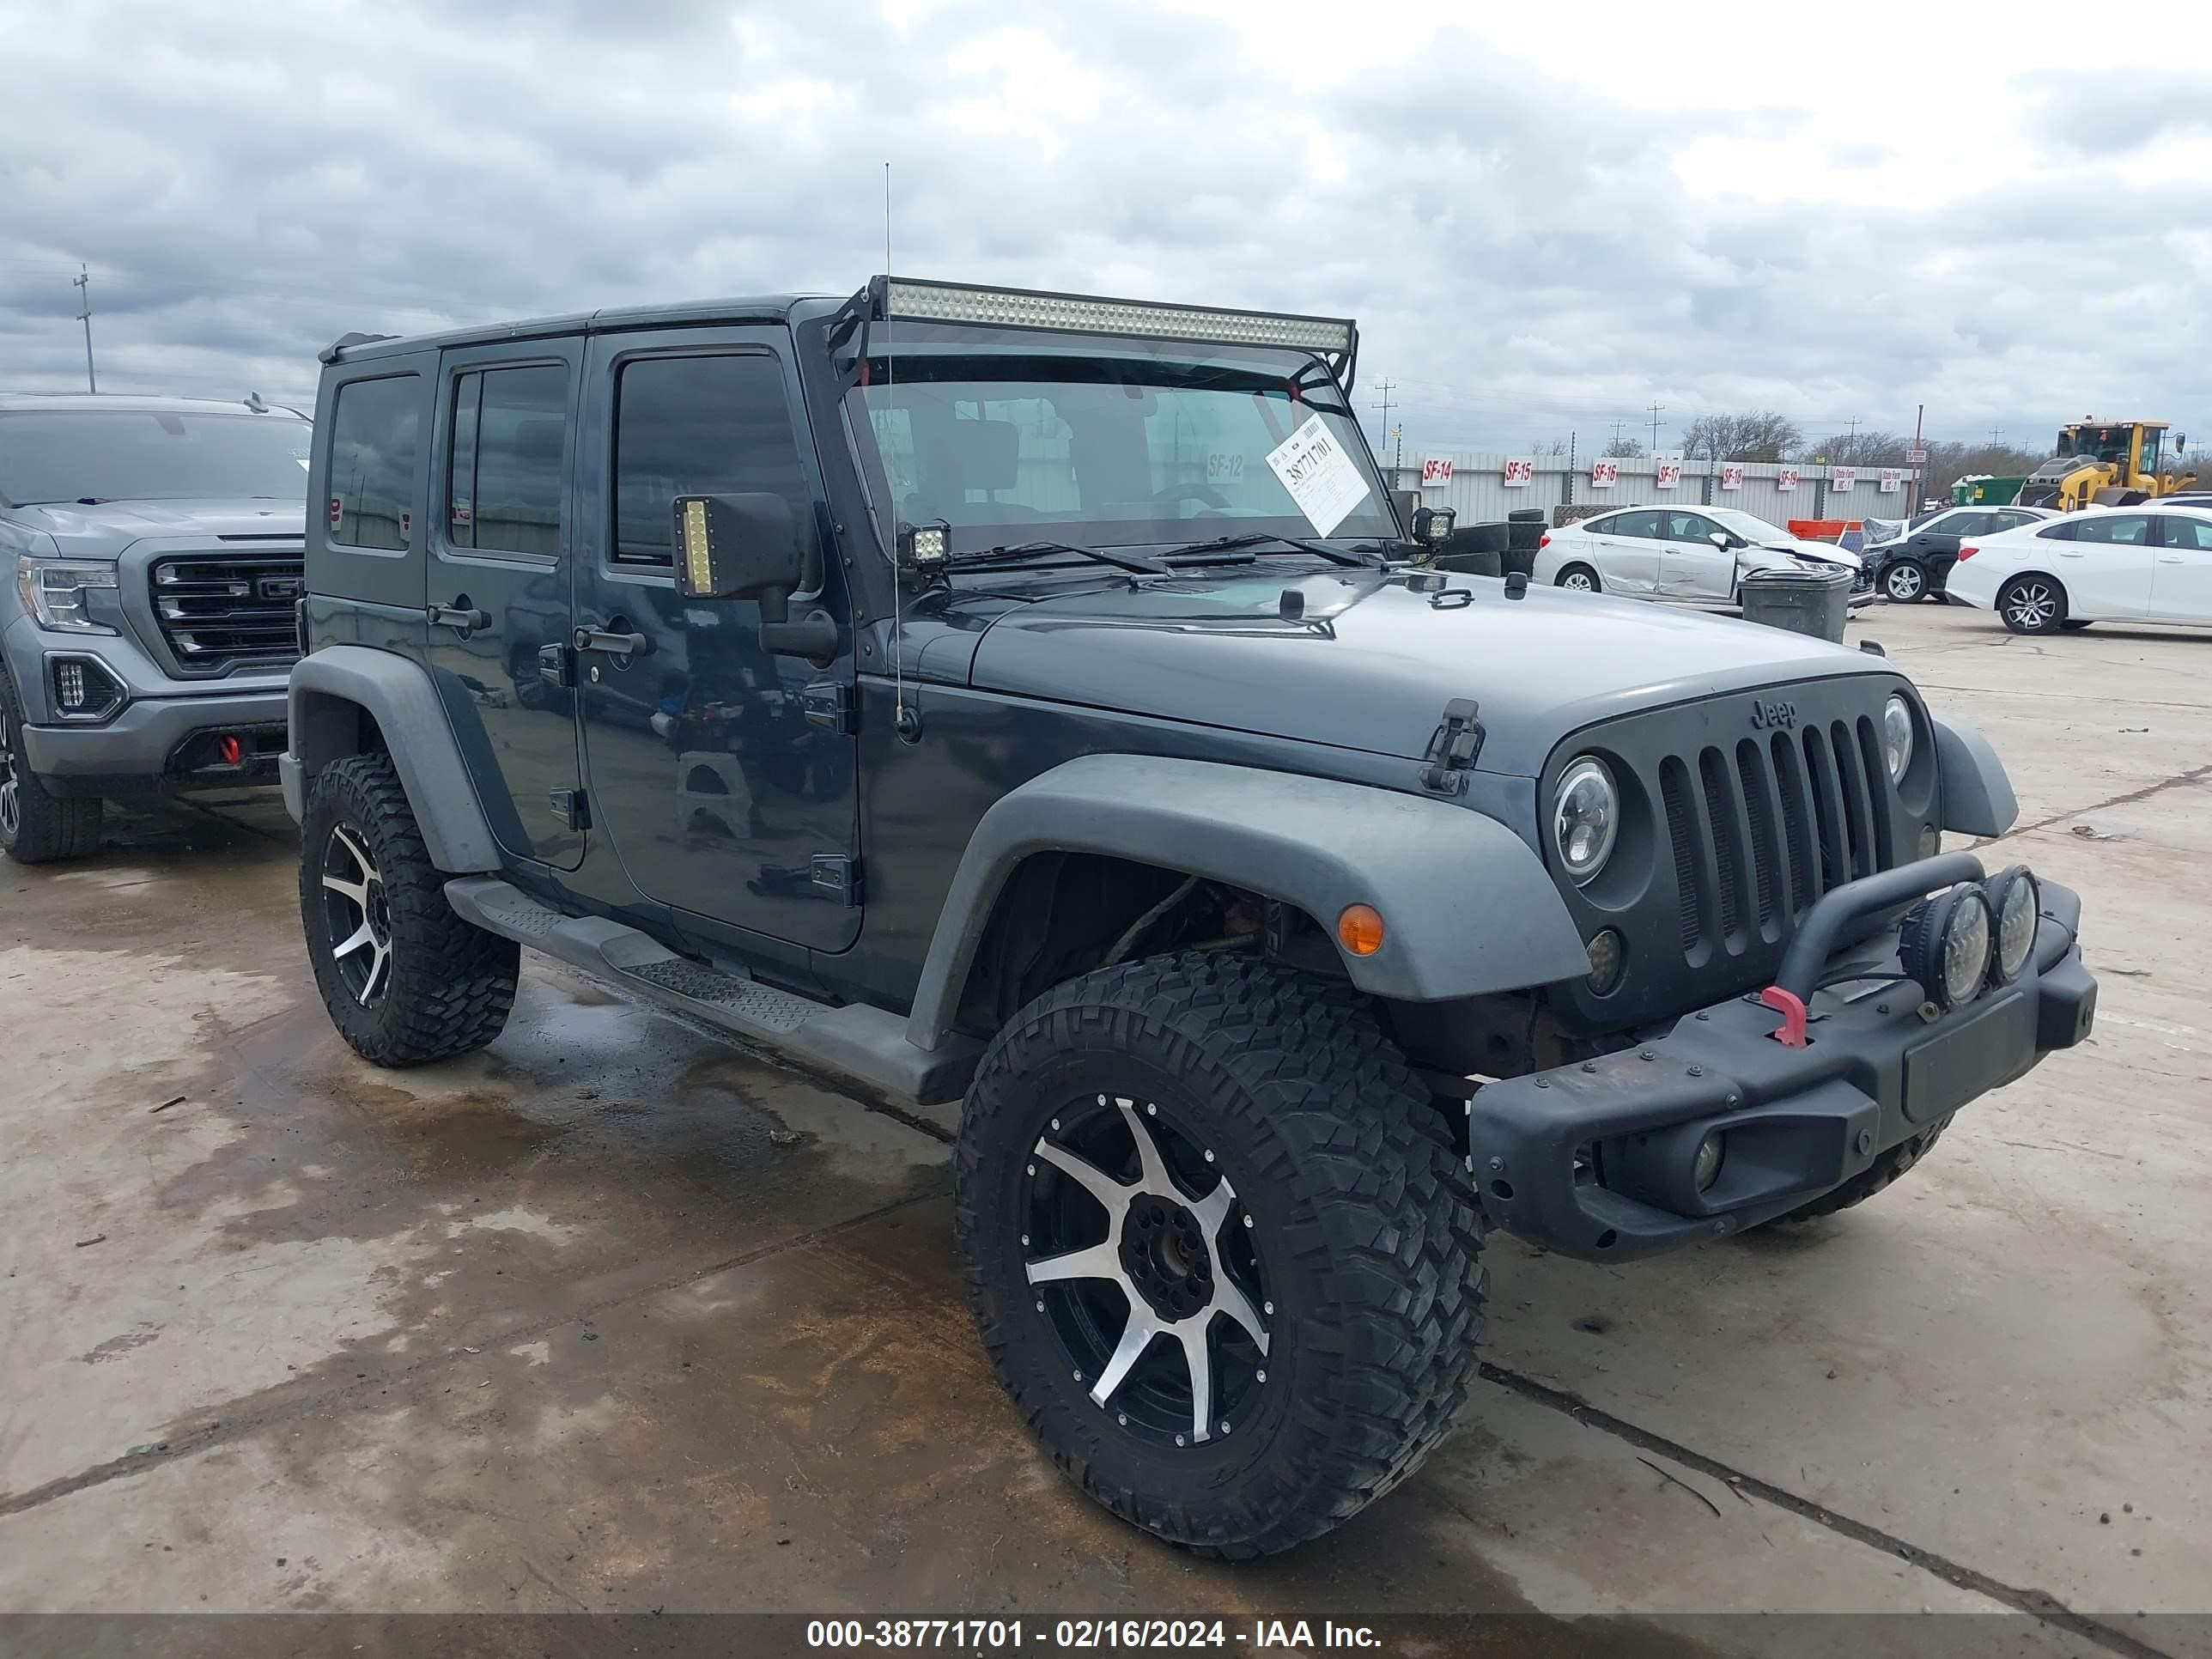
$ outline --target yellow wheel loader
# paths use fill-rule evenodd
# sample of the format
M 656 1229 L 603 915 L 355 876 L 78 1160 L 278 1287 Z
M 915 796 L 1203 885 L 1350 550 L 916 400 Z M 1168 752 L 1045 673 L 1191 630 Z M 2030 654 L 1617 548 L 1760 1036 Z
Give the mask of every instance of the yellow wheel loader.
M 2130 506 L 2175 492 L 2196 483 L 2196 474 L 2182 461 L 2186 439 L 2176 434 L 2170 448 L 2164 448 L 2168 423 L 2158 422 L 2084 422 L 2061 428 L 2054 456 L 2029 476 L 2019 492 L 2017 504 L 2073 511 L 2087 506 Z

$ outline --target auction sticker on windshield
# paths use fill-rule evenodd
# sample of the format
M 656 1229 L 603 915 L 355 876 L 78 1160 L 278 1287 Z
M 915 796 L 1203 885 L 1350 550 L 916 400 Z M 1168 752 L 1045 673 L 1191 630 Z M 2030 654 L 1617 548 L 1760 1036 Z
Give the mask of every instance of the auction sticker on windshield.
M 1317 534 L 1329 536 L 1369 495 L 1368 485 L 1352 460 L 1317 415 L 1310 416 L 1267 457 L 1268 465 L 1278 476 Z

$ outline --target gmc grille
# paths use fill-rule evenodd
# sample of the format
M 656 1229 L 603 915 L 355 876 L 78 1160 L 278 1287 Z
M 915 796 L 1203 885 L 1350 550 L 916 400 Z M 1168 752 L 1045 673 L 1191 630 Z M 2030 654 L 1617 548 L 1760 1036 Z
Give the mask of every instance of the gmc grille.
M 1786 939 L 1814 902 L 1838 885 L 1888 867 L 1895 861 L 1890 782 L 1875 720 L 1863 714 L 1738 740 L 1731 748 L 1705 746 L 1693 757 L 1669 755 L 1660 762 L 1659 778 L 1680 916 L 1681 951 L 1686 965 L 1701 967 L 1720 952 L 1740 957 L 1756 940 L 1770 945 Z
M 162 640 L 186 676 L 217 676 L 240 666 L 277 667 L 290 665 L 298 656 L 294 605 L 303 590 L 304 556 L 293 551 L 261 554 L 191 554 L 166 556 L 153 562 L 149 574 L 150 603 Z

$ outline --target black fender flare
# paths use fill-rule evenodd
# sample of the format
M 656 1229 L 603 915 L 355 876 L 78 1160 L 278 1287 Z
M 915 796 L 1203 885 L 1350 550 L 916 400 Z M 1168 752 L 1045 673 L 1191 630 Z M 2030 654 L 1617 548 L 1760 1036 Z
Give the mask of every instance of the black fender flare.
M 365 711 L 376 721 L 436 867 L 455 874 L 499 871 L 505 862 L 430 675 L 422 665 L 392 652 L 342 643 L 320 649 L 295 665 L 289 682 L 289 750 L 279 762 L 286 803 L 296 820 L 303 815 L 306 791 L 324 766 L 361 750 L 358 711 Z
M 2003 764 L 1981 731 L 1966 723 L 1932 717 L 1942 799 L 1942 829 L 1965 834 L 1992 837 L 2003 835 L 2018 818 L 2018 803 Z
M 1539 855 L 1508 827 L 1463 805 L 1368 786 L 1203 761 L 1107 753 L 1068 760 L 1009 792 L 982 816 L 948 890 L 911 1008 L 907 1040 L 932 1050 L 948 1035 L 975 951 L 1006 883 L 1023 860 L 1042 851 L 1094 852 L 1228 883 L 1297 906 L 1329 930 L 1346 905 L 1365 902 L 1384 917 L 1385 942 L 1371 957 L 1342 956 L 1352 984 L 1380 998 L 1425 1002 L 1525 988 L 1588 973 L 1587 950 Z

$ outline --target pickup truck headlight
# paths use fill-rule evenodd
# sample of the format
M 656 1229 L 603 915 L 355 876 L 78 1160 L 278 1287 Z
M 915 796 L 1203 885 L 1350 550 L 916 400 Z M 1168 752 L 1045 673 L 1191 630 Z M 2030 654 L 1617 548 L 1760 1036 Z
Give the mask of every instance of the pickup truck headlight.
M 1601 870 L 1613 848 L 1618 830 L 1618 794 L 1608 768 L 1595 757 L 1583 756 L 1572 762 L 1562 775 L 1555 797 L 1552 823 L 1556 850 L 1564 866 L 1578 884 L 1588 883 Z
M 1915 743 L 1912 716 L 1909 705 L 1901 695 L 1892 695 L 1887 701 L 1883 713 L 1884 748 L 1888 773 L 1893 782 L 1901 779 L 1911 762 Z
M 116 568 L 111 564 L 75 563 L 36 559 L 25 556 L 17 559 L 16 577 L 18 590 L 26 612 L 33 616 L 42 628 L 56 631 L 95 634 L 114 634 L 114 629 L 91 619 L 87 608 L 86 594 L 92 590 L 117 587 Z

